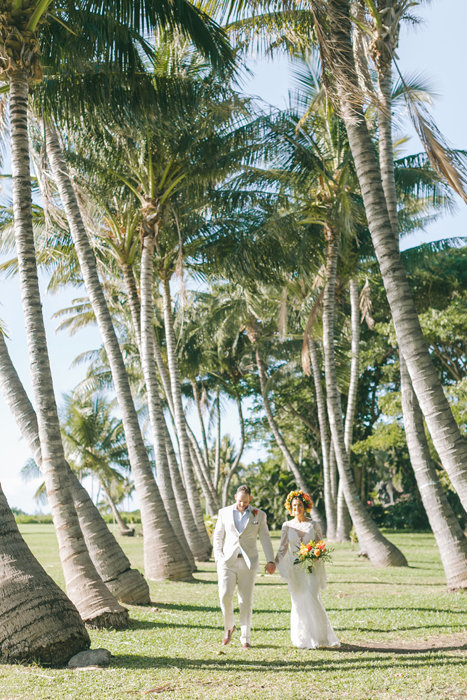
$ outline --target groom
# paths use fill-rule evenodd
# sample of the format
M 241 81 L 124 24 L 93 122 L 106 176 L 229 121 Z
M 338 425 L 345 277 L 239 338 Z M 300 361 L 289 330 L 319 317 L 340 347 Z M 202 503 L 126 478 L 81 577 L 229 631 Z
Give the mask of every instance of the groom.
M 257 548 L 257 540 L 258 534 L 267 562 L 265 569 L 271 575 L 275 570 L 274 555 L 264 511 L 250 507 L 251 491 L 247 485 L 240 485 L 235 495 L 235 504 L 220 509 L 213 537 L 213 547 L 214 557 L 217 564 L 219 593 L 221 609 L 224 617 L 224 637 L 222 641 L 224 645 L 229 643 L 235 628 L 233 617 L 233 597 L 237 585 L 241 631 L 240 640 L 243 648 L 250 648 L 250 634 L 254 583 L 259 564 L 259 558 Z

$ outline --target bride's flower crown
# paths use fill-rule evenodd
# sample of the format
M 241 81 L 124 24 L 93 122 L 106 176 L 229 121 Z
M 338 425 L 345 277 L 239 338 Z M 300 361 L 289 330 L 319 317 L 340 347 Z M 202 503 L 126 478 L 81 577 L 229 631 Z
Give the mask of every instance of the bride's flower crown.
M 286 500 L 284 504 L 284 508 L 292 515 L 292 501 L 297 498 L 301 500 L 307 513 L 311 511 L 313 504 L 310 495 L 300 490 L 292 491 L 287 495 Z

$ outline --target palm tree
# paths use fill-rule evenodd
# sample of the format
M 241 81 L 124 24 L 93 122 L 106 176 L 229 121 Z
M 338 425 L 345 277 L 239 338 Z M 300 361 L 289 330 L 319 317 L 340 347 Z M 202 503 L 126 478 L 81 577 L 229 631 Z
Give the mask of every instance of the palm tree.
M 89 553 L 99 575 L 113 595 L 122 602 L 137 604 L 147 604 L 149 600 L 149 587 L 140 572 L 131 568 L 130 562 L 118 544 L 86 491 L 72 471 L 68 468 L 68 473 L 74 504 Z M 36 464 L 41 467 L 41 452 L 36 415 L 11 360 L 3 334 L 0 334 L 0 387 L 6 401 L 16 420 L 22 435 L 31 450 Z
M 369 226 L 384 283 L 399 344 L 418 400 L 426 420 L 431 437 L 445 469 L 463 504 L 467 507 L 467 447 L 456 423 L 434 368 L 425 343 L 408 285 L 387 207 L 380 170 L 363 111 L 361 93 L 356 73 L 351 37 L 350 4 L 348 0 L 329 0 L 325 8 L 319 2 L 313 3 L 313 8 L 323 64 L 337 96 L 341 115 L 344 120 L 360 184 Z
M 17 2 L 2 16 L 0 30 L 5 38 L 0 48 L 2 61 L 9 68 L 2 73 L 9 83 L 14 216 L 20 275 L 31 365 L 34 369 L 33 380 L 38 416 L 44 473 L 48 487 L 50 505 L 57 520 L 68 522 L 76 552 L 75 557 L 86 557 L 77 519 L 67 488 L 60 489 L 59 474 L 65 470 L 46 346 L 35 266 L 31 211 L 32 207 L 30 185 L 27 127 L 27 96 L 30 80 L 41 76 L 39 43 L 42 37 L 45 41 L 43 48 L 49 49 L 48 58 L 53 58 L 54 48 L 59 47 L 60 59 L 63 42 L 55 41 L 54 29 L 62 30 L 67 25 L 62 22 L 47 24 L 51 1 L 30 3 Z M 145 42 L 141 40 L 126 45 L 123 53 L 120 45 L 115 52 L 115 39 L 122 36 L 121 29 L 128 26 L 135 32 L 160 24 L 181 25 L 183 31 L 191 35 L 202 51 L 218 60 L 230 58 L 229 50 L 222 34 L 214 23 L 189 2 L 173 3 L 159 2 L 156 10 L 153 3 L 144 3 L 139 13 L 133 13 L 132 3 L 98 3 L 90 2 L 79 8 L 89 10 L 99 26 L 99 20 L 109 20 L 105 37 L 114 43 L 110 52 L 117 56 L 121 67 L 127 63 L 141 65 L 138 50 Z M 110 47 L 100 43 L 101 36 L 89 38 L 81 24 L 80 31 L 72 33 L 72 37 L 79 37 L 79 41 L 66 41 L 68 49 L 73 43 L 78 56 L 78 62 L 84 58 L 93 60 L 108 56 Z M 84 16 L 78 12 L 69 14 L 68 3 L 56 3 L 54 17 L 62 11 L 66 12 L 68 24 L 77 24 Z M 78 584 L 74 593 L 83 596 L 87 586 Z M 57 527 L 64 555 L 64 529 Z M 155 492 L 154 518 L 161 505 Z M 185 575 L 186 567 L 182 563 L 175 576 Z M 89 559 L 88 565 L 79 567 L 84 571 L 92 572 L 92 565 Z M 52 494 L 61 494 L 67 503 L 62 504 Z M 168 547 L 172 544 L 175 557 L 177 548 L 175 543 L 169 542 Z M 174 558 L 166 552 L 165 563 Z M 73 561 L 73 557 L 67 556 L 68 568 Z M 162 531 L 170 532 L 168 521 Z M 68 59 L 73 59 L 77 56 L 70 52 Z
M 415 394 L 404 357 L 400 354 L 401 389 L 404 424 L 409 452 L 417 483 L 426 512 L 438 545 L 449 588 L 465 588 L 467 584 L 467 539 L 462 531 L 448 502 L 436 473 L 425 436 L 423 418 L 417 398 Z M 396 12 L 387 13 L 390 6 L 386 0 L 380 0 L 376 5 L 375 23 L 374 28 L 373 58 L 377 73 L 378 101 L 379 151 L 382 183 L 395 240 L 398 241 L 399 226 L 398 222 L 396 185 L 394 170 L 391 115 L 392 111 L 392 59 L 398 43 L 400 21 L 408 5 L 404 1 L 396 3 Z
M 0 545 L 1 549 L 0 566 L 0 613 L 2 621 L 0 632 L 0 645 L 2 660 L 10 663 L 15 662 L 64 664 L 75 654 L 90 646 L 90 639 L 76 608 L 63 592 L 45 571 L 31 552 L 22 538 L 2 490 L 0 489 Z
M 143 529 L 145 534 L 144 549 L 146 575 L 151 579 L 186 578 L 191 576 L 191 567 L 169 521 L 148 459 L 131 393 L 129 382 L 118 341 L 99 278 L 96 261 L 81 216 L 75 192 L 62 154 L 55 129 L 49 124 L 46 128 L 48 154 L 78 256 L 85 284 L 105 346 L 123 422 L 135 484 L 140 501 Z

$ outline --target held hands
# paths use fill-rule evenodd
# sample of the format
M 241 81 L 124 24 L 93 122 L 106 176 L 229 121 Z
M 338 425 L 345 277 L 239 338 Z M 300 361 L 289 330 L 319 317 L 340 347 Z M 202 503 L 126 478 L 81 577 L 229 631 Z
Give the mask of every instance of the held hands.
M 276 565 L 273 561 L 269 562 L 265 565 L 265 571 L 270 574 L 274 574 L 274 573 L 276 569 Z

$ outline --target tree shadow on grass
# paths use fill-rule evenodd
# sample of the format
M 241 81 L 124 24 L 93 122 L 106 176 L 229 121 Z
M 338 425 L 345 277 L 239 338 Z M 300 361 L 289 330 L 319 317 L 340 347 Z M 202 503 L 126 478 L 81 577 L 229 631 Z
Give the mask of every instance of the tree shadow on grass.
M 365 627 L 359 624 L 352 626 L 343 626 L 341 627 L 335 626 L 335 630 L 356 631 L 369 632 L 383 634 L 391 634 L 395 632 L 401 632 L 413 630 L 430 630 L 455 629 L 464 630 L 466 625 L 460 624 L 449 624 L 441 625 L 443 624 L 423 625 L 395 626 L 392 630 L 373 627 Z
M 160 610 L 182 611 L 186 612 L 190 611 L 195 612 L 205 611 L 210 612 L 220 613 L 220 608 L 218 605 L 214 606 L 209 606 L 175 603 L 165 603 L 154 603 L 155 611 Z M 289 610 L 280 610 L 262 609 L 254 608 L 254 615 L 261 614 L 280 614 L 289 612 Z
M 406 583 L 398 581 L 385 581 L 373 580 L 369 581 L 355 580 L 353 581 L 343 580 L 336 578 L 332 579 L 328 580 L 328 585 L 334 585 L 349 584 L 354 586 L 365 585 L 376 585 L 395 586 L 400 587 L 398 586 L 417 587 L 415 586 L 424 587 L 443 587 L 443 583 L 431 583 L 421 582 L 419 583 L 411 581 Z
M 175 668 L 179 671 L 205 671 L 214 670 L 218 673 L 245 672 L 272 673 L 284 673 L 311 672 L 311 666 L 314 672 L 319 670 L 333 672 L 356 670 L 366 671 L 373 669 L 376 663 L 379 669 L 393 669 L 397 661 L 393 657 L 404 657 L 405 667 L 418 668 L 429 665 L 430 668 L 452 666 L 465 666 L 465 655 L 437 657 L 436 652 L 462 651 L 463 647 L 448 647 L 431 649 L 429 654 L 424 650 L 392 648 L 376 649 L 370 646 L 361 646 L 348 645 L 340 649 L 327 650 L 326 658 L 316 658 L 317 650 L 297 650 L 304 657 L 302 662 L 295 657 L 289 660 L 269 660 L 252 658 L 251 651 L 245 652 L 239 651 L 243 658 L 232 658 L 226 654 L 221 656 L 212 648 L 216 658 L 195 659 L 161 656 L 126 655 L 116 656 L 112 661 L 112 667 L 138 669 Z M 263 646 L 262 650 L 276 648 Z M 335 652 L 341 652 L 336 659 Z
M 456 614 L 465 615 L 465 611 L 461 610 L 443 609 L 435 607 L 428 608 L 426 607 L 396 606 L 395 606 L 391 605 L 390 607 L 391 611 L 396 610 L 419 612 L 437 613 Z M 326 606 L 326 611 L 343 612 L 374 611 L 388 611 L 388 606 L 381 606 L 373 606 L 356 607 L 342 608 Z

